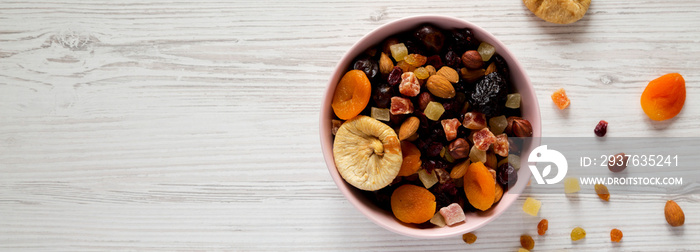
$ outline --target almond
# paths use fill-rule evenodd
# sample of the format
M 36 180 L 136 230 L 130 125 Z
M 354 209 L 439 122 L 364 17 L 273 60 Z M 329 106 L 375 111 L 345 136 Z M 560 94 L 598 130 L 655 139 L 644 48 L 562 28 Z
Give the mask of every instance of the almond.
M 383 74 L 388 74 L 393 70 L 394 66 L 393 61 L 389 58 L 387 54 L 382 52 L 380 57 L 379 64 L 380 72 Z
M 680 226 L 684 224 L 684 222 L 685 218 L 684 213 L 680 207 L 676 202 L 672 200 L 668 200 L 666 203 L 664 211 L 665 213 L 665 217 L 668 224 L 674 227 Z
M 441 98 L 447 99 L 455 97 L 456 92 L 454 88 L 450 82 L 445 77 L 436 74 L 430 77 L 429 78 L 426 85 L 427 89 L 434 95 Z
M 481 78 L 485 75 L 485 70 L 483 69 L 470 70 L 466 68 L 461 68 L 460 71 L 461 77 L 465 80 L 469 82 L 475 82 Z
M 407 119 L 401 124 L 401 125 L 399 129 L 398 136 L 401 141 L 405 140 L 409 138 L 414 135 L 417 131 L 420 123 L 420 120 L 416 117 L 411 117 Z
M 484 75 L 487 75 L 496 71 L 496 67 L 494 62 L 492 62 L 486 69 Z
M 449 82 L 453 83 L 453 84 L 458 82 L 459 80 L 459 75 L 456 70 L 452 69 L 453 68 L 446 66 L 444 66 L 438 70 L 436 74 L 445 77 Z

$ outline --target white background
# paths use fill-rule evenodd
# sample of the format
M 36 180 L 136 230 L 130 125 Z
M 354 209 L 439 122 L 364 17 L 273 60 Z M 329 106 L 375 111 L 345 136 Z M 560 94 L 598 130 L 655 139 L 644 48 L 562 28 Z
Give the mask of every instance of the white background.
M 567 197 L 562 194 L 524 195 L 503 216 L 476 232 L 477 242 L 468 246 L 458 237 L 435 240 L 421 240 L 394 234 L 370 222 L 344 199 L 330 178 L 319 147 L 318 120 L 321 97 L 334 66 L 348 48 L 369 31 L 397 18 L 423 14 L 442 14 L 464 19 L 488 29 L 510 48 L 525 67 L 535 87 L 541 109 L 544 136 L 592 136 L 596 123 L 603 118 L 610 123 L 608 136 L 700 136 L 700 72 L 700 1 L 594 1 L 583 19 L 571 25 L 548 24 L 533 15 L 517 0 L 457 1 L 182 1 L 0 1 L 0 249 L 7 251 L 211 251 L 275 251 L 286 250 L 405 251 L 490 249 L 515 252 L 522 234 L 535 236 L 536 250 L 700 250 L 699 194 L 673 195 L 614 195 L 608 204 L 587 193 Z M 683 111 L 674 120 L 651 122 L 640 109 L 639 97 L 648 81 L 668 72 L 681 72 L 687 83 L 687 99 Z M 686 221 L 682 228 L 669 228 L 664 219 L 663 208 L 667 199 L 675 199 L 685 211 Z M 562 86 L 573 102 L 564 112 L 556 109 L 548 96 Z M 538 218 L 524 214 L 520 208 L 527 195 L 544 202 Z M 571 242 L 568 232 L 577 225 L 589 232 L 583 241 Z M 536 223 L 542 218 L 549 219 L 549 230 L 543 238 L 536 235 Z M 609 242 L 609 230 L 617 227 L 625 233 L 622 244 Z

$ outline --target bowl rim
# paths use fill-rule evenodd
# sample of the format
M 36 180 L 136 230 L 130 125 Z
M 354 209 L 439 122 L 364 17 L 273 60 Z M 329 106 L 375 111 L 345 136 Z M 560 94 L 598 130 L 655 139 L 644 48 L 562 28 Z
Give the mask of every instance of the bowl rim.
M 353 192 L 339 174 L 335 165 L 332 150 L 332 141 L 328 145 L 327 137 L 333 138 L 330 128 L 331 118 L 333 114 L 330 104 L 337 84 L 334 77 L 345 71 L 348 63 L 357 56 L 357 48 L 362 44 L 366 44 L 375 37 L 380 36 L 390 27 L 406 22 L 415 23 L 416 27 L 422 23 L 433 23 L 437 20 L 453 23 L 458 27 L 468 28 L 472 30 L 477 37 L 487 37 L 495 43 L 488 42 L 496 47 L 500 55 L 508 59 L 509 69 L 518 69 L 523 78 L 522 83 L 518 85 L 519 92 L 527 91 L 527 97 L 534 98 L 530 102 L 535 118 L 528 118 L 533 126 L 533 142 L 528 146 L 530 150 L 539 144 L 539 138 L 541 134 L 541 113 L 534 87 L 522 64 L 517 60 L 512 52 L 494 35 L 477 25 L 468 21 L 451 16 L 441 15 L 415 15 L 401 18 L 382 24 L 360 38 L 347 50 L 335 66 L 325 88 L 319 116 L 319 130 L 322 153 L 329 172 L 336 186 L 351 204 L 366 217 L 376 224 L 392 232 L 407 236 L 418 238 L 442 238 L 454 236 L 478 229 L 496 219 L 512 206 L 526 186 L 525 180 L 529 181 L 531 175 L 529 169 L 520 169 L 518 173 L 519 179 L 515 186 L 505 192 L 497 207 L 505 204 L 502 210 L 494 211 L 494 207 L 484 212 L 490 213 L 488 218 L 474 225 L 459 225 L 449 230 L 444 228 L 418 229 L 404 224 L 399 228 L 387 224 L 385 220 L 380 219 L 378 214 L 372 214 L 378 207 L 371 207 L 361 201 L 357 196 L 357 192 Z M 394 32 L 382 38 L 382 40 L 391 35 L 407 31 L 403 29 Z M 438 229 L 443 232 L 421 232 L 425 230 L 435 230 Z M 525 160 L 521 159 L 521 167 Z

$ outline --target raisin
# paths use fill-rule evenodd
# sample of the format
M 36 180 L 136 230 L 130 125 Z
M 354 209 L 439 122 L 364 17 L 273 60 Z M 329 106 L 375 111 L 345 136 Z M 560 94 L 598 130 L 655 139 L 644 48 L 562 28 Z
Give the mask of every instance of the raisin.
M 422 42 L 423 46 L 428 50 L 434 53 L 441 51 L 445 41 L 445 37 L 441 30 L 433 26 L 429 25 L 423 25 L 417 29 L 414 33 L 414 37 Z
M 522 235 L 520 238 L 520 242 L 522 247 L 526 249 L 531 250 L 534 248 L 535 243 L 533 239 L 530 235 Z
M 368 55 L 365 55 L 360 57 L 354 62 L 353 67 L 354 69 L 363 71 L 369 79 L 373 79 L 377 77 L 379 72 L 379 66 L 377 62 L 369 57 Z
M 498 54 L 495 54 L 491 59 L 494 64 L 495 62 L 496 70 L 502 77 L 504 79 L 508 82 L 510 81 L 510 74 L 508 65 L 504 58 Z
M 538 223 L 537 227 L 537 231 L 539 235 L 544 235 L 548 228 L 548 221 L 547 219 L 543 219 Z
M 467 233 L 462 236 L 464 242 L 468 244 L 472 244 L 477 240 L 477 236 L 472 233 Z
M 445 59 L 444 64 L 453 68 L 454 69 L 459 69 L 459 67 L 461 63 L 461 55 L 451 50 L 445 54 Z
M 491 117 L 499 115 L 503 109 L 508 92 L 506 83 L 497 71 L 486 76 L 477 83 L 474 91 L 469 98 L 470 106 L 473 106 L 476 111 L 484 114 L 488 117 Z
M 602 137 L 606 135 L 607 130 L 608 122 L 604 120 L 601 120 L 596 126 L 594 130 L 594 132 L 598 137 Z
M 623 236 L 623 233 L 618 229 L 612 229 L 610 233 L 612 243 L 613 242 L 620 242 Z
M 389 73 L 388 80 L 388 84 L 392 85 L 390 86 L 395 86 L 401 83 L 401 75 L 403 74 L 403 70 L 399 67 L 397 66 Z
M 451 44 L 451 48 L 461 55 L 468 50 L 473 50 L 477 48 L 479 44 L 478 40 L 474 36 L 470 29 L 456 29 L 451 31 L 449 38 Z
M 393 95 L 392 87 L 387 84 L 379 84 L 375 89 L 373 93 L 372 98 L 375 104 L 378 108 L 387 108 L 390 106 L 391 98 Z
M 510 188 L 517 182 L 518 176 L 517 172 L 513 166 L 509 163 L 507 162 L 502 164 L 498 167 L 496 171 L 497 175 L 497 180 L 496 178 L 497 183 L 503 187 L 504 188 Z

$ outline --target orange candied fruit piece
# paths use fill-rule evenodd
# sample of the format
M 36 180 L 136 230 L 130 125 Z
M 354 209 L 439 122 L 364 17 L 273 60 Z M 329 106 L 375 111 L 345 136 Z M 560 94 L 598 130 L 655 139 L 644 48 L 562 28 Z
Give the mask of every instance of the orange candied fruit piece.
M 421 153 L 419 149 L 415 145 L 408 141 L 401 141 L 401 149 L 403 157 L 401 168 L 397 176 L 408 176 L 413 174 L 417 172 L 420 168 L 422 164 L 421 158 Z
M 563 88 L 560 88 L 560 89 L 554 92 L 551 96 L 552 99 L 559 109 L 562 110 L 569 106 L 570 102 L 570 101 Z
M 620 242 L 623 236 L 623 233 L 618 229 L 612 229 L 610 233 L 612 243 L 613 242 Z
M 436 209 L 436 205 L 435 196 L 430 191 L 423 187 L 410 184 L 405 184 L 395 189 L 391 197 L 391 208 L 395 217 L 401 221 L 407 223 L 415 223 L 417 224 L 429 221 L 434 216 Z
M 648 84 L 641 96 L 641 106 L 643 110 L 650 119 L 657 121 L 667 120 L 676 116 L 681 110 L 683 108 L 686 97 L 685 79 L 678 73 L 670 73 L 653 80 Z
M 495 180 L 493 176 L 486 166 L 481 162 L 478 162 L 470 164 L 464 177 L 464 187 L 465 193 L 470 204 L 476 208 L 483 211 L 487 210 L 493 205 L 495 197 Z
M 331 105 L 337 117 L 343 120 L 348 120 L 360 114 L 365 108 L 369 102 L 371 95 L 371 84 L 365 73 L 360 70 L 350 70 L 341 79 L 336 88 Z

